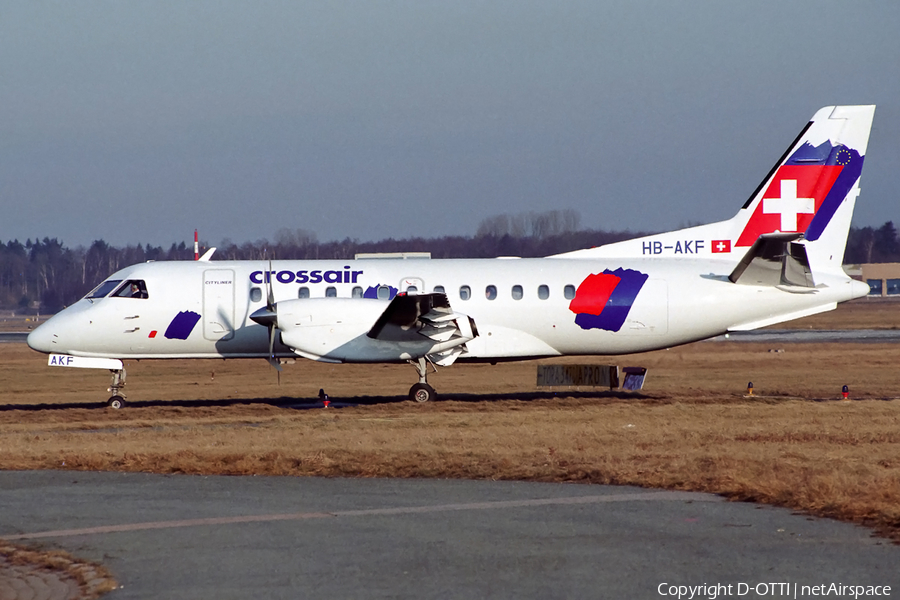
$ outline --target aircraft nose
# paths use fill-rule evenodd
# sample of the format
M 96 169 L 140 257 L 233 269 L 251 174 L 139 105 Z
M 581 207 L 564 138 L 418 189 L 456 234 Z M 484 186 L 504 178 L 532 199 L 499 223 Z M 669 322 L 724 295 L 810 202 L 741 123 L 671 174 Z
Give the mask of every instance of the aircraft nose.
M 39 352 L 47 353 L 51 353 L 56 351 L 55 347 L 57 342 L 58 337 L 54 332 L 49 321 L 35 328 L 27 337 L 27 343 L 30 348 Z

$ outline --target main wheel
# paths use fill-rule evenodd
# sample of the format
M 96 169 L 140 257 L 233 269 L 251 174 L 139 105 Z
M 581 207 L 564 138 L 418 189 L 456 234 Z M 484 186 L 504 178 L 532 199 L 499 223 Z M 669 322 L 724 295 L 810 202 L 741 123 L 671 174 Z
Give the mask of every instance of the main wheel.
M 410 399 L 419 403 L 435 400 L 437 395 L 434 389 L 430 385 L 422 383 L 416 383 L 410 388 L 409 395 Z
M 108 407 L 115 409 L 120 409 L 124 407 L 125 403 L 124 399 L 120 396 L 113 396 L 108 399 L 107 403 Z

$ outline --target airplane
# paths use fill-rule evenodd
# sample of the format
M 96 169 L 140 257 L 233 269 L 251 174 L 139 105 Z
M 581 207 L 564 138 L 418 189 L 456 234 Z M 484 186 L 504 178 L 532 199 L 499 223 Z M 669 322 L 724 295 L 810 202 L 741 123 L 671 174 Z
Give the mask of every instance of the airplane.
M 125 359 L 264 358 L 280 371 L 282 360 L 298 357 L 332 363 L 410 362 L 419 377 L 408 396 L 419 403 L 437 398 L 427 379 L 428 373 L 458 360 L 491 362 L 573 355 L 619 355 L 663 349 L 738 331 L 746 331 L 834 309 L 838 303 L 868 295 L 868 286 L 847 276 L 841 267 L 875 106 L 829 106 L 818 110 L 732 219 L 541 258 L 212 261 L 212 248 L 200 260 L 149 262 L 120 269 L 80 300 L 36 328 L 26 339 L 31 349 L 49 354 L 48 365 L 108 369 L 112 372 L 110 407 L 124 406 Z

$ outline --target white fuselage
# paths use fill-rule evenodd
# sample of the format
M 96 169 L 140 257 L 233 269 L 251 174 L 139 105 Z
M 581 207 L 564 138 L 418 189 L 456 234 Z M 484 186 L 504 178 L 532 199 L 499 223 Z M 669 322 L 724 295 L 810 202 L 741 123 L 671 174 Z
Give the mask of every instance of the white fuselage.
M 727 279 L 735 260 L 643 258 L 627 259 L 543 258 L 539 259 L 377 259 L 342 261 L 288 261 L 154 262 L 130 266 L 111 276 L 109 280 L 140 281 L 147 287 L 143 297 L 107 297 L 80 300 L 37 328 L 29 338 L 29 345 L 42 352 L 91 357 L 126 358 L 214 358 L 263 357 L 268 355 L 268 329 L 252 321 L 249 316 L 266 305 L 268 278 L 275 303 L 299 300 L 299 311 L 311 301 L 328 297 L 353 301 L 316 302 L 316 306 L 340 306 L 297 335 L 327 336 L 346 321 L 360 320 L 360 335 L 364 335 L 389 299 L 358 298 L 361 294 L 377 295 L 378 286 L 413 293 L 444 291 L 454 312 L 468 316 L 477 327 L 477 336 L 466 343 L 462 359 L 496 360 L 565 355 L 608 355 L 650 351 L 708 338 L 732 330 L 750 329 L 834 308 L 836 303 L 865 295 L 869 287 L 838 275 L 817 278 L 815 289 L 797 293 L 770 286 L 737 285 Z M 630 269 L 643 275 L 636 294 L 623 300 L 631 306 L 598 306 L 592 312 L 625 314 L 617 331 L 578 324 L 572 296 L 575 291 L 584 300 L 586 278 L 608 270 Z M 371 363 L 385 358 L 377 355 L 331 355 L 326 342 L 320 354 L 297 352 L 279 342 L 274 347 L 277 356 L 301 355 L 313 359 Z

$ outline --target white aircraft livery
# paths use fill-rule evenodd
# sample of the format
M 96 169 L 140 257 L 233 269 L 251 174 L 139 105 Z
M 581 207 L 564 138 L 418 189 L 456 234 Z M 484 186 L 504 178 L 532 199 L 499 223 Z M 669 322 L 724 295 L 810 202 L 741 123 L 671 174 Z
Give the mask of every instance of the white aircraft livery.
M 110 369 L 113 373 L 111 407 L 123 405 L 124 359 L 265 358 L 280 370 L 280 359 L 295 357 L 337 363 L 409 362 L 417 368 L 419 381 L 410 390 L 410 398 L 425 402 L 436 395 L 427 382 L 428 367 L 452 365 L 456 360 L 496 361 L 568 355 L 613 355 L 662 349 L 736 331 L 745 331 L 833 309 L 838 303 L 867 295 L 869 286 L 846 276 L 841 267 L 875 106 L 833 106 L 820 109 L 732 219 L 538 259 L 430 259 L 424 258 L 332 260 L 210 261 L 211 251 L 198 261 L 152 262 L 130 266 L 115 273 L 81 300 L 49 319 L 27 336 L 30 348 L 50 355 L 49 365 Z

